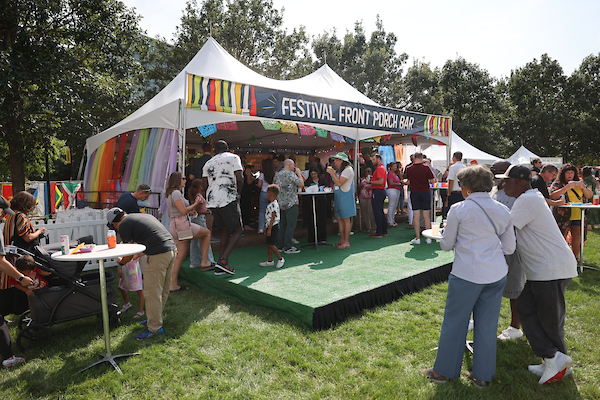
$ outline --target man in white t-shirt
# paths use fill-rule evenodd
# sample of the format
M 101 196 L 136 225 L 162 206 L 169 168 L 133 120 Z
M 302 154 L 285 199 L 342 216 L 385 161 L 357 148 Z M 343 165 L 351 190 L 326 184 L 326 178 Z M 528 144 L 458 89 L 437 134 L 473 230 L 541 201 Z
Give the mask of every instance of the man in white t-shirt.
M 239 206 L 239 195 L 243 186 L 242 166 L 240 157 L 228 151 L 228 144 L 223 140 L 219 140 L 215 145 L 216 155 L 206 162 L 203 168 L 203 179 L 206 190 L 206 205 L 211 211 L 214 218 L 213 229 L 221 231 L 220 242 L 219 260 L 215 267 L 215 275 L 232 274 L 236 271 L 228 266 L 228 257 L 240 238 L 242 233 L 241 213 Z
M 459 183 L 456 177 L 459 171 L 466 167 L 462 162 L 462 152 L 458 151 L 453 154 L 452 160 L 453 164 L 449 168 L 448 176 L 447 179 L 448 183 L 447 192 L 447 210 L 450 210 L 451 206 L 454 204 L 464 200 Z
M 545 384 L 561 380 L 570 369 L 573 361 L 567 354 L 567 348 L 564 336 L 565 308 L 565 292 L 573 277 L 577 277 L 577 262 L 562 235 L 542 194 L 536 189 L 531 188 L 531 173 L 528 167 L 513 165 L 504 173 L 495 177 L 505 179 L 504 191 L 508 195 L 516 198 L 511 210 L 511 220 L 516 230 L 517 248 L 527 280 L 526 284 L 517 301 L 517 309 L 523 329 L 535 354 L 545 359 L 543 364 L 530 366 L 529 370 L 541 377 L 539 384 Z

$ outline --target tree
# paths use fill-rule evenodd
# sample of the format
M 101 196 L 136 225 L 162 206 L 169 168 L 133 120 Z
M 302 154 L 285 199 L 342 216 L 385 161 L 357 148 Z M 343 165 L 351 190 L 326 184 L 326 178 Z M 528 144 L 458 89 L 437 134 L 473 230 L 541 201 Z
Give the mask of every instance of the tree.
M 448 60 L 442 69 L 440 82 L 443 93 L 443 105 L 446 113 L 453 117 L 452 124 L 454 129 L 461 137 L 474 146 L 484 151 L 494 154 L 498 153 L 498 149 L 502 147 L 499 135 L 499 124 L 501 117 L 499 100 L 495 88 L 496 80 L 489 75 L 488 71 L 480 68 L 478 64 L 469 63 L 464 58 L 460 57 L 455 60 Z
M 131 79 L 138 65 L 134 56 L 141 40 L 137 26 L 137 17 L 118 0 L 80 0 L 75 2 L 66 0 L 0 0 L 0 7 L 3 11 L 0 17 L 0 141 L 7 145 L 14 193 L 24 189 L 26 165 L 37 152 L 49 151 L 54 137 L 62 138 L 73 148 L 81 148 L 85 139 L 100 127 L 114 123 L 129 111 L 132 94 Z
M 406 53 L 397 54 L 395 50 L 397 39 L 393 33 L 386 33 L 381 20 L 377 15 L 376 28 L 368 41 L 361 22 L 356 22 L 353 33 L 347 32 L 342 41 L 337 38 L 335 29 L 330 33 L 326 32 L 314 39 L 312 47 L 317 59 L 314 65 L 314 70 L 326 63 L 339 75 L 351 85 L 365 95 L 383 106 L 395 108 L 403 108 L 406 104 L 406 95 L 402 81 L 403 67 L 408 57 Z
M 571 105 L 575 119 L 573 128 L 572 143 L 567 150 L 572 150 L 568 153 L 569 160 L 576 162 L 580 165 L 600 165 L 600 137 L 598 133 L 600 129 L 600 52 L 596 55 L 591 55 L 585 58 L 579 67 L 569 78 L 567 82 L 567 96 Z
M 557 61 L 551 59 L 548 55 L 544 54 L 539 61 L 535 59 L 523 67 L 512 72 L 508 82 L 508 91 L 512 105 L 512 119 L 508 121 L 510 127 L 506 129 L 506 134 L 513 142 L 513 152 L 522 144 L 536 154 L 553 156 L 562 155 L 567 161 L 571 156 L 573 118 L 568 108 L 565 93 L 567 79 Z
M 148 87 L 146 98 L 151 97 L 172 80 L 198 52 L 209 37 L 213 37 L 230 54 L 244 64 L 261 74 L 274 79 L 289 79 L 304 76 L 312 64 L 312 60 L 307 48 L 308 38 L 303 27 L 293 29 L 291 33 L 282 28 L 283 11 L 274 10 L 272 0 L 236 0 L 225 2 L 221 0 L 204 0 L 199 8 L 197 0 L 188 0 L 180 24 L 177 28 L 174 45 L 169 45 L 163 40 L 157 40 L 154 44 L 155 49 L 150 51 L 146 62 L 149 66 L 148 79 L 152 80 L 152 84 Z
M 404 81 L 407 94 L 407 101 L 406 110 L 430 114 L 436 114 L 440 115 L 444 113 L 443 102 L 443 93 L 441 87 L 441 73 L 439 69 L 431 70 L 429 63 L 422 62 L 418 60 L 414 60 L 413 66 L 408 69 Z

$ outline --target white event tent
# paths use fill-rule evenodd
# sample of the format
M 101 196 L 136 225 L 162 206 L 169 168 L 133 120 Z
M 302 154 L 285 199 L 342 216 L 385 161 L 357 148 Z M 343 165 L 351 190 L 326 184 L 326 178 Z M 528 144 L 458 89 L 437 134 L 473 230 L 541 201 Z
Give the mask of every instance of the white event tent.
M 358 140 L 391 135 L 407 143 L 417 136 L 419 142 L 430 138 L 450 145 L 451 118 L 397 110 L 380 106 L 347 83 L 326 65 L 302 78 L 286 81 L 267 78 L 248 68 L 229 54 L 213 39 L 209 38 L 202 48 L 179 74 L 153 98 L 125 119 L 95 136 L 88 138 L 86 144 L 88 158 L 85 182 L 86 190 L 101 192 L 119 187 L 125 190 L 137 182 L 152 182 L 152 190 L 161 192 L 166 176 L 177 168 L 183 169 L 184 154 L 186 142 L 225 139 L 231 147 L 247 147 L 248 154 L 256 148 L 284 148 L 286 154 L 293 153 L 294 149 L 316 149 L 333 147 L 358 149 Z M 109 184 L 123 178 L 127 184 Z M 172 155 L 164 157 L 164 152 Z
M 526 148 L 522 145 L 515 153 L 508 158 L 508 161 L 512 164 L 526 165 L 529 166 L 531 165 L 531 159 L 536 158 L 541 158 Z

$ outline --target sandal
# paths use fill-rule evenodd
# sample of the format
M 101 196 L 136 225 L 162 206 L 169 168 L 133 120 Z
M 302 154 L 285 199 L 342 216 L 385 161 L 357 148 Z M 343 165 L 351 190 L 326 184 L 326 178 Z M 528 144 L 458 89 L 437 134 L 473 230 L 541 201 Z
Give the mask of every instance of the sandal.
M 123 313 L 130 309 L 132 306 L 133 305 L 129 302 L 125 304 L 124 304 L 121 310 L 120 309 L 120 313 Z
M 137 319 L 145 315 L 146 314 L 142 311 L 138 311 L 133 317 L 135 319 Z
M 350 245 L 348 244 L 344 245 L 339 245 L 338 244 L 337 249 L 343 249 L 350 248 Z
M 215 264 L 217 263 L 211 262 L 210 265 L 206 266 L 201 266 L 200 269 L 202 271 L 208 271 L 216 269 L 215 268 Z
M 4 368 L 10 368 L 25 362 L 25 359 L 21 357 L 13 356 L 3 361 L 2 364 Z

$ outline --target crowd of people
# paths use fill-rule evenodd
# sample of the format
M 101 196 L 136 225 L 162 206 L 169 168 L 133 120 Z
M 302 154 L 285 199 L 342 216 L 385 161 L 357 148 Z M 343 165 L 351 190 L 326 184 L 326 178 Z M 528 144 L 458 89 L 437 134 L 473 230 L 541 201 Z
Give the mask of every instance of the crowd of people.
M 229 151 L 226 141 L 215 143 L 214 156 L 209 143 L 203 146 L 204 155 L 188 167 L 185 175 L 177 171 L 170 174 L 165 192 L 169 222 L 168 229 L 152 216 L 141 212 L 138 203 L 149 199 L 150 187 L 142 183 L 134 193 L 124 193 L 107 215 L 109 226 L 117 231 L 122 241 L 145 244 L 144 253 L 118 259 L 121 291 L 124 303 L 121 314 L 132 307 L 127 292 L 136 291 L 140 297 L 139 308 L 134 318 L 148 317 L 143 322 L 148 329 L 135 337 L 139 340 L 164 333 L 162 311 L 170 293 L 188 289 L 178 283 L 179 270 L 190 251 L 190 267 L 220 275 L 236 274 L 228 259 L 244 231 L 251 230 L 255 185 L 258 208 L 257 234 L 264 235 L 268 259 L 258 264 L 263 267 L 283 268 L 285 261 L 283 255 L 300 253 L 294 235 L 299 215 L 299 189 L 314 186 L 332 188 L 332 195 L 316 197 L 314 210 L 311 203 L 303 203 L 304 221 L 317 220 L 317 230 L 308 229 L 309 242 L 327 241 L 327 220 L 333 214 L 341 239 L 334 245 L 341 250 L 350 248 L 353 220 L 358 212 L 370 238 L 381 238 L 388 235 L 388 228 L 398 227 L 396 216 L 409 213 L 406 228 L 414 229 L 415 237 L 409 243 L 420 246 L 422 228 L 431 228 L 432 185 L 442 179 L 448 187 L 438 193 L 443 202 L 444 235 L 439 244 L 444 251 L 454 250 L 455 257 L 450 276 L 444 316 L 435 365 L 421 372 L 434 382 L 443 383 L 460 375 L 467 332 L 473 329 L 475 346 L 472 371 L 465 373 L 478 387 L 486 387 L 495 375 L 496 340 L 515 340 L 526 335 L 534 353 L 543 359 L 542 364 L 529 366 L 530 371 L 540 376 L 540 384 L 558 381 L 571 372 L 572 363 L 564 338 L 565 292 L 576 271 L 581 249 L 581 211 L 574 208 L 565 216 L 565 203 L 589 200 L 598 193 L 598 180 L 591 167 L 584 167 L 581 179 L 577 168 L 569 163 L 560 167 L 533 162 L 531 169 L 500 160 L 488 169 L 480 165 L 464 166 L 461 152 L 454 153 L 449 168 L 441 175 L 423 154 L 415 153 L 406 167 L 394 162 L 384 166 L 381 155 L 375 152 L 361 169 L 357 190 L 353 163 L 345 153 L 334 154 L 326 168 L 315 159 L 308 164 L 306 177 L 292 159 L 272 155 L 263 159 L 260 173 L 256 177 L 239 156 Z M 27 192 L 20 192 L 9 203 L 0 198 L 3 213 L 7 214 L 0 249 L 2 315 L 22 313 L 27 307 L 26 296 L 31 295 L 32 271 L 23 260 L 18 270 L 4 260 L 4 245 L 13 244 L 32 250 L 45 228 L 35 229 L 26 215 L 35 205 L 35 199 Z M 7 327 L 3 323 L 0 347 L 5 366 L 16 365 L 23 360 L 11 353 Z M 496 336 L 502 297 L 510 299 L 511 325 Z M 585 227 L 599 223 L 599 213 L 589 212 Z M 218 259 L 213 253 L 210 240 L 213 236 L 219 239 Z

